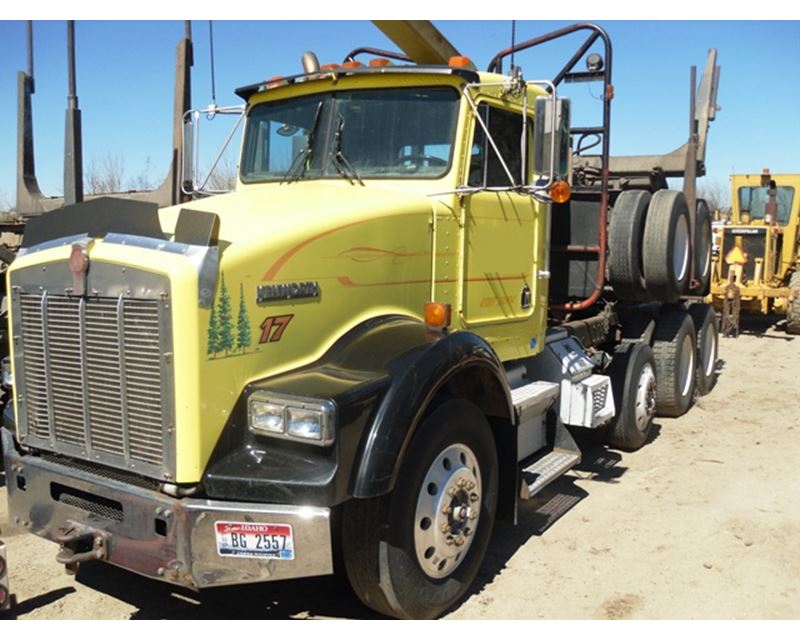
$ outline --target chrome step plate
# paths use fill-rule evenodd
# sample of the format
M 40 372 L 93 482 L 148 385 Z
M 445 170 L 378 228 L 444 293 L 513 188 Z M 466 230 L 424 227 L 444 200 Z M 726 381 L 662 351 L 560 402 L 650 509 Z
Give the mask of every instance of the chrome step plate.
M 521 499 L 528 500 L 543 488 L 578 463 L 581 458 L 580 452 L 571 451 L 560 449 L 555 449 L 522 470 Z

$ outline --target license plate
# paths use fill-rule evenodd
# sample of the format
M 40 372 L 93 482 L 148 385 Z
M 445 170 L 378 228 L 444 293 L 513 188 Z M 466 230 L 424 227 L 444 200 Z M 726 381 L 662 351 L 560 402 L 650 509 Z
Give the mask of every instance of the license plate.
M 265 558 L 284 560 L 294 560 L 294 553 L 292 527 L 286 524 L 248 523 L 240 522 L 229 522 L 217 521 L 215 525 L 216 542 L 219 555 L 225 557 L 242 557 Z

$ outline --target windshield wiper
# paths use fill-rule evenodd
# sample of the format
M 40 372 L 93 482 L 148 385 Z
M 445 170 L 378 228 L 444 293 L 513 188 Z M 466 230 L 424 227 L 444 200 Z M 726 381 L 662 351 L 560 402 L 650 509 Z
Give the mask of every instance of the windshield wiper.
M 298 152 L 280 183 L 297 181 L 301 179 L 304 175 L 313 152 L 313 147 L 316 135 L 321 119 L 321 114 L 323 106 L 323 102 L 321 99 L 317 107 L 313 123 L 307 137 L 306 146 Z
M 334 138 L 334 144 L 332 158 L 334 164 L 339 174 L 350 182 L 350 184 L 354 184 L 353 177 L 361 186 L 365 186 L 357 172 L 344 155 L 342 151 L 342 132 L 344 127 L 345 121 L 343 116 L 339 113 L 337 126 Z

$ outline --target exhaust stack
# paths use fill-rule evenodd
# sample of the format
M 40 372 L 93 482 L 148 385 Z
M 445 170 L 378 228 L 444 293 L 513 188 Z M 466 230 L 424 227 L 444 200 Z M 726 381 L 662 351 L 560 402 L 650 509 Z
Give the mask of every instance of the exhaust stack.
M 68 92 L 65 129 L 64 182 L 64 205 L 70 205 L 83 201 L 82 144 L 81 117 L 76 90 L 75 61 L 74 21 L 67 21 Z

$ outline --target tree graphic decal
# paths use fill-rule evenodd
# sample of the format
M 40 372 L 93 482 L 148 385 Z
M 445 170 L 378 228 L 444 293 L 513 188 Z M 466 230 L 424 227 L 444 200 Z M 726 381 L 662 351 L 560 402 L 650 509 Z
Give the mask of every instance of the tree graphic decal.
M 218 350 L 224 350 L 226 356 L 234 347 L 235 342 L 232 316 L 231 301 L 225 282 L 224 273 L 222 273 L 220 295 L 218 310 L 219 333 Z
M 251 338 L 250 323 L 244 297 L 243 284 L 240 282 L 240 300 L 237 324 L 237 333 L 236 348 L 241 349 L 243 354 L 247 347 L 251 346 Z
M 208 341 L 207 354 L 213 357 L 220 349 L 219 342 L 220 344 L 219 323 L 214 305 L 212 304 L 208 330 Z

